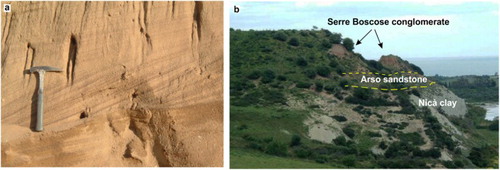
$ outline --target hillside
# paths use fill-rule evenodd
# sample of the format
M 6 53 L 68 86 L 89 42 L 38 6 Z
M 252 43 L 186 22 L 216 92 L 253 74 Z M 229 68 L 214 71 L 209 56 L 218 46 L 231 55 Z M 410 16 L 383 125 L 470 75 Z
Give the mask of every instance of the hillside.
M 446 87 L 462 98 L 463 98 L 469 102 L 481 102 L 498 103 L 499 92 L 498 79 L 498 75 L 494 75 L 488 76 L 489 75 L 478 76 L 470 75 L 466 76 L 462 76 L 446 77 L 437 75 L 430 77 L 435 80 L 439 83 Z
M 484 109 L 471 105 L 440 84 L 413 84 L 387 83 L 374 85 L 359 83 L 361 75 L 376 74 L 382 77 L 389 77 L 402 74 L 422 78 L 423 70 L 396 55 L 383 56 L 378 60 L 366 60 L 362 54 L 356 53 L 351 39 L 343 38 L 341 34 L 322 29 L 304 30 L 246 31 L 230 29 L 230 71 L 230 119 L 231 167 L 242 168 L 271 168 L 270 165 L 245 165 L 245 162 L 262 162 L 263 157 L 275 160 L 274 168 L 289 167 L 294 163 L 298 166 L 342 168 L 465 168 L 498 167 L 498 131 L 483 128 L 494 122 L 484 121 Z M 421 107 L 417 105 L 421 99 L 451 100 L 456 102 L 455 107 Z
M 2 12 L 1 131 L 1 166 L 14 167 L 61 167 L 74 166 L 78 167 L 197 166 L 223 166 L 223 160 L 223 62 L 223 2 L 160 2 L 120 1 L 110 2 L 102 1 L 72 2 L 40 1 L 36 2 L 4 2 L 12 6 L 11 13 Z M 37 110 L 38 74 L 29 74 L 30 67 L 45 65 L 60 68 L 63 72 L 46 72 L 44 82 L 44 130 L 40 132 L 35 131 Z

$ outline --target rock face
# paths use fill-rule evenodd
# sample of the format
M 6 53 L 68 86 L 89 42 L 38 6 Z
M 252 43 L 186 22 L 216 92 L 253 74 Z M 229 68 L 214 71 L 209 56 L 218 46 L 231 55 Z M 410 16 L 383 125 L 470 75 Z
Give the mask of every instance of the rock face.
M 2 106 L 1 110 L 2 132 L 2 166 L 222 166 L 223 158 L 223 63 L 223 2 L 11 2 L 12 12 L 2 14 Z M 64 71 L 46 73 L 44 83 L 44 132 L 35 132 L 38 75 L 25 72 L 32 67 L 46 65 L 60 68 Z
M 440 85 L 435 85 L 421 91 L 421 99 L 433 100 L 440 101 L 456 101 L 456 104 L 454 108 L 449 106 L 443 107 L 440 106 L 432 108 L 436 110 L 436 113 L 439 109 L 443 114 L 445 114 L 449 116 L 462 117 L 467 113 L 467 107 L 464 99 L 461 98 L 457 96 L 452 92 L 444 87 Z M 416 97 L 412 97 L 413 102 L 417 107 L 420 98 Z
M 341 58 L 345 58 L 349 53 L 346 48 L 342 45 L 338 44 L 333 44 L 331 48 L 328 52 L 329 52 L 329 54 L 337 56 Z
M 399 57 L 394 55 L 383 55 L 379 60 L 379 61 L 383 66 L 391 69 L 401 71 L 399 70 L 405 71 L 409 71 L 413 69 L 409 66 L 409 62 L 403 60 Z

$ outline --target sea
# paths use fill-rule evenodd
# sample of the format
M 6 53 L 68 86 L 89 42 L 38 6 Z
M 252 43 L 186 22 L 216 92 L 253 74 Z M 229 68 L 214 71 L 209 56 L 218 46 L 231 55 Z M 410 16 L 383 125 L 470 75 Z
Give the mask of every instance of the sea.
M 438 57 L 436 58 L 407 58 L 406 60 L 420 67 L 423 71 L 426 76 L 435 76 L 436 74 L 442 76 L 449 76 L 472 75 L 493 75 L 498 72 L 499 66 L 499 57 Z
M 494 104 L 487 104 L 484 106 L 483 106 L 487 111 L 485 119 L 488 120 L 493 120 L 497 117 L 499 116 L 499 107 L 498 103 Z
M 473 75 L 493 75 L 498 73 L 499 69 L 499 56 L 495 57 L 449 57 L 427 58 L 411 58 L 405 59 L 410 62 L 420 67 L 423 71 L 425 76 L 433 76 L 437 75 L 444 76 L 450 76 Z M 493 120 L 494 118 L 499 116 L 499 107 L 498 103 L 490 103 L 483 106 L 481 106 L 487 110 L 487 112 L 485 119 L 489 120 Z

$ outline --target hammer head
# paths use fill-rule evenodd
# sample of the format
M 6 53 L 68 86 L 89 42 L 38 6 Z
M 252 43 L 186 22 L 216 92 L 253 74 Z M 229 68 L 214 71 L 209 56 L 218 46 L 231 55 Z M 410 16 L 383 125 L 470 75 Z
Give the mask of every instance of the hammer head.
M 36 67 L 31 67 L 30 70 L 31 73 L 43 71 L 48 72 L 59 72 L 63 71 L 61 69 L 49 66 L 34 66 Z

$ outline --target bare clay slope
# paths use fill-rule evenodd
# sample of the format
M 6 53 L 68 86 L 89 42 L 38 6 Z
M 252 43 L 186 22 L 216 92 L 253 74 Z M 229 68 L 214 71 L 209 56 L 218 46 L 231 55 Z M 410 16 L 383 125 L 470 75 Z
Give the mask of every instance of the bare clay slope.
M 2 166 L 222 166 L 223 129 L 222 93 L 223 31 L 222 2 L 6 2 L 12 5 L 12 13 L 2 13 L 2 144 Z M 45 112 L 43 133 L 34 132 L 36 109 L 37 75 L 25 72 L 29 67 L 47 65 L 62 68 L 62 73 L 47 73 L 45 77 L 44 102 Z

